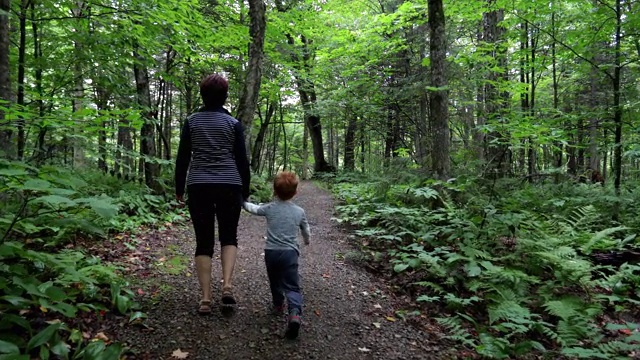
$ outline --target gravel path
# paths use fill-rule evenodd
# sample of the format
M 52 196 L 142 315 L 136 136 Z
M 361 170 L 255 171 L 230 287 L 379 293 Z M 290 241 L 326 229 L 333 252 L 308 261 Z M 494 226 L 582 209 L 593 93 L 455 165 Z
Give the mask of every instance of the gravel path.
M 345 263 L 342 255 L 352 250 L 346 240 L 346 236 L 331 219 L 334 207 L 331 195 L 310 182 L 303 182 L 294 201 L 305 209 L 312 229 L 311 245 L 302 249 L 301 274 L 305 304 L 303 322 L 299 339 L 293 341 L 282 338 L 286 319 L 269 313 L 270 297 L 268 282 L 263 261 L 263 237 L 267 226 L 264 218 L 252 216 L 243 211 L 239 231 L 239 254 L 234 277 L 235 293 L 239 303 L 237 313 L 231 318 L 222 317 L 216 307 L 212 316 L 199 316 L 195 312 L 200 295 L 193 268 L 194 241 L 191 226 L 178 227 L 162 234 L 165 254 L 168 249 L 185 256 L 189 263 L 172 274 L 159 271 L 144 279 L 142 284 L 154 284 L 161 290 L 144 301 L 143 311 L 148 314 L 147 327 L 128 325 L 111 329 L 113 337 L 128 344 L 134 353 L 126 358 L 147 359 L 171 359 L 178 348 L 187 359 L 435 359 L 448 358 L 437 335 L 420 330 L 397 318 L 392 307 L 392 296 L 388 296 L 385 285 L 357 266 Z M 220 279 L 219 246 L 218 242 L 214 267 L 214 297 L 219 296 L 221 288 Z

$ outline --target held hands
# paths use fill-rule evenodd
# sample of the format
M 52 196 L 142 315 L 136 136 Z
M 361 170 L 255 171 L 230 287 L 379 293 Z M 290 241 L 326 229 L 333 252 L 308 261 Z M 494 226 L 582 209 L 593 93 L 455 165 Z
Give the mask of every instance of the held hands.
M 176 195 L 176 200 L 178 203 L 178 207 L 183 208 L 185 204 L 184 200 L 184 196 L 182 195 Z

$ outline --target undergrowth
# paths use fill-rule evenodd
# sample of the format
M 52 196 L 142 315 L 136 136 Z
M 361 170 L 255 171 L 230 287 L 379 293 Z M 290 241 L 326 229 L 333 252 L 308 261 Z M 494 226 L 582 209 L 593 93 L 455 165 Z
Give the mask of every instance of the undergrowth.
M 613 193 L 610 189 L 588 184 L 533 185 L 504 180 L 492 188 L 474 178 L 452 180 L 448 182 L 418 181 L 408 175 L 403 183 L 396 178 L 380 177 L 374 180 L 363 179 L 361 175 L 339 174 L 331 179 L 331 188 L 340 201 L 337 221 L 355 226 L 362 252 L 374 270 L 389 274 L 398 291 L 411 293 L 416 304 L 433 316 L 447 329 L 451 338 L 475 350 L 480 356 L 494 358 L 520 358 L 535 354 L 547 357 L 622 359 L 636 354 L 640 343 L 640 276 L 637 207 L 640 201 L 637 195 L 630 194 L 621 199 L 621 222 L 611 221 Z
M 57 166 L 34 167 L 23 163 L 0 160 L 0 316 L 0 359 L 58 358 L 63 359 L 118 359 L 124 350 L 122 346 L 90 333 L 89 323 L 95 323 L 113 315 L 127 316 L 130 322 L 139 321 L 145 315 L 135 310 L 138 306 L 118 265 L 104 263 L 78 246 L 79 242 L 101 242 L 117 233 L 134 231 L 142 225 L 184 220 L 184 209 L 178 209 L 174 201 L 150 193 L 146 187 L 134 182 L 127 183 L 98 172 L 76 172 Z

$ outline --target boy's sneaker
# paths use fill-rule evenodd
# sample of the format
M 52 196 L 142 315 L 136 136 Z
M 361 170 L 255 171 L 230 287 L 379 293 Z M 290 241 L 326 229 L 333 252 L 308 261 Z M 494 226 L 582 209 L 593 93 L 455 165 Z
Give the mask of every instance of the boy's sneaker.
M 287 329 L 285 335 L 288 339 L 296 339 L 298 336 L 301 323 L 300 311 L 297 309 L 292 309 L 289 313 Z

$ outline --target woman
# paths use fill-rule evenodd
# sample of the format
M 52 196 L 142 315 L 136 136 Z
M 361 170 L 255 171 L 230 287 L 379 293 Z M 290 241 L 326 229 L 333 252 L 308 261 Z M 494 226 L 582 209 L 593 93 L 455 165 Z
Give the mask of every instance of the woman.
M 211 313 L 212 298 L 211 287 L 212 258 L 214 250 L 215 232 L 215 219 L 218 221 L 219 240 L 221 244 L 221 255 L 223 286 L 221 302 L 224 309 L 233 309 L 235 302 L 231 281 L 237 253 L 237 229 L 242 205 L 249 195 L 250 172 L 245 148 L 243 128 L 240 122 L 231 116 L 223 107 L 228 95 L 228 81 L 216 73 L 205 78 L 200 85 L 200 92 L 204 105 L 199 111 L 189 116 L 182 129 L 176 162 L 175 182 L 177 201 L 182 202 L 186 184 L 188 199 L 188 208 L 192 221 L 196 237 L 195 265 L 199 282 L 202 289 L 202 297 L 198 311 L 201 315 Z

